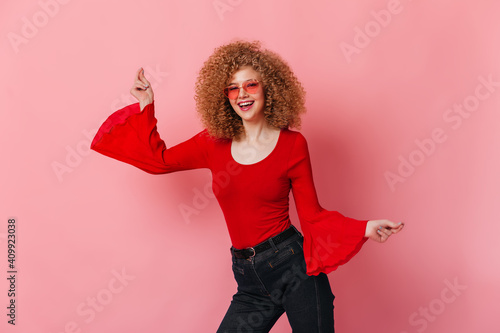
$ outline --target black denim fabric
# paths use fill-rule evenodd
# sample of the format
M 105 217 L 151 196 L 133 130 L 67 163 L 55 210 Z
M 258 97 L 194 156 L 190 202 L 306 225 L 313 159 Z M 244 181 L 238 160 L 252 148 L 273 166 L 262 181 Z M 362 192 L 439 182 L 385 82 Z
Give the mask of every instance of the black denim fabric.
M 283 313 L 287 315 L 288 319 L 294 333 L 334 333 L 334 327 L 333 302 L 334 298 L 327 275 L 322 273 L 316 276 L 307 276 L 303 250 L 303 236 L 292 226 L 297 231 L 295 235 L 278 244 L 271 243 L 272 247 L 248 259 L 239 259 L 232 255 L 232 269 L 238 286 L 237 293 L 234 295 L 228 310 L 219 328 L 216 333 L 261 333 L 268 332 Z

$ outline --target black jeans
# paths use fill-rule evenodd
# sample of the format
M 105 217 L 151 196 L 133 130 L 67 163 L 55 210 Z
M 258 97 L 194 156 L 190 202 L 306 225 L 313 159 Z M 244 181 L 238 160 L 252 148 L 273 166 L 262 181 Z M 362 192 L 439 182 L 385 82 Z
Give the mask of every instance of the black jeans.
M 232 268 L 238 287 L 227 312 L 219 328 L 216 333 L 261 333 L 268 332 L 282 314 L 286 313 L 290 324 L 294 333 L 334 333 L 333 303 L 334 299 L 327 275 L 321 272 L 318 276 L 310 276 L 306 274 L 306 266 L 302 246 L 304 237 L 292 226 L 297 231 L 295 235 L 278 244 L 271 242 L 272 247 L 248 259 L 240 259 L 232 256 Z

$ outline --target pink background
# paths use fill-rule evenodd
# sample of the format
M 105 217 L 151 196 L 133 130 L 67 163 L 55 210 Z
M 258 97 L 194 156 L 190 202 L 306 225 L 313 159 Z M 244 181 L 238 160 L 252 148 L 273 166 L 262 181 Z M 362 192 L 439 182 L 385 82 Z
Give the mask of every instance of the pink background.
M 117 108 L 135 102 L 129 94 L 135 71 L 143 65 L 155 91 L 159 132 L 169 147 L 189 138 L 202 128 L 194 109 L 193 91 L 197 72 L 214 48 L 237 38 L 261 41 L 288 61 L 307 89 L 307 110 L 301 131 L 308 139 L 318 195 L 322 206 L 354 218 L 403 220 L 407 224 L 404 232 L 382 245 L 369 242 L 352 261 L 329 275 L 335 298 L 337 332 L 411 333 L 416 332 L 498 332 L 499 264 L 499 213 L 495 206 L 500 200 L 499 114 L 500 98 L 500 4 L 496 1 L 409 0 L 351 1 L 219 0 L 146 1 L 8 0 L 0 2 L 1 139 L 0 310 L 1 332 L 215 332 L 236 288 L 230 267 L 229 240 L 222 214 L 215 198 L 199 204 L 199 214 L 184 219 L 178 207 L 192 206 L 197 194 L 211 179 L 209 170 L 197 170 L 156 177 L 88 150 L 91 137 L 103 120 Z M 7 324 L 6 238 L 8 217 L 17 219 L 17 315 L 15 328 Z M 285 315 L 271 332 L 291 332 Z M 290 218 L 298 225 L 294 206 Z

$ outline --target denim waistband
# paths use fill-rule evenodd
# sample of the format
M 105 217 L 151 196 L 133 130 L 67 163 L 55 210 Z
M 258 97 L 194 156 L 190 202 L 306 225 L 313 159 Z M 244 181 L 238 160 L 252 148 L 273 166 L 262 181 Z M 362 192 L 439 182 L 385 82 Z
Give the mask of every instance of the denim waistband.
M 275 251 L 280 247 L 287 244 L 290 240 L 295 240 L 297 235 L 298 236 L 302 237 L 302 234 L 297 230 L 295 226 L 291 224 L 289 228 L 278 234 L 269 238 L 262 242 L 252 247 L 251 247 L 244 249 L 240 249 L 243 250 L 255 248 L 256 248 L 266 243 L 270 243 L 270 248 L 259 253 L 256 253 L 255 256 L 257 256 L 261 253 L 267 252 L 267 251 L 271 250 Z M 282 234 L 289 231 L 291 229 L 295 230 L 295 235 L 291 236 L 284 240 L 278 243 L 275 240 Z M 233 251 L 237 249 L 232 246 L 230 249 L 231 253 L 234 258 L 235 255 Z

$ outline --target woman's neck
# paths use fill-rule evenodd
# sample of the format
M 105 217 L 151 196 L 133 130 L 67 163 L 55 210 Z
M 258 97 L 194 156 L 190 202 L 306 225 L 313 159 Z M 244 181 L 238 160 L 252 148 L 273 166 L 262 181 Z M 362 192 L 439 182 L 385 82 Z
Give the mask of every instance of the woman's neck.
M 244 129 L 236 141 L 244 141 L 248 143 L 260 142 L 269 140 L 273 138 L 273 132 L 279 129 L 271 125 L 270 126 L 264 118 L 262 121 L 256 122 L 251 122 L 243 121 L 243 125 Z

